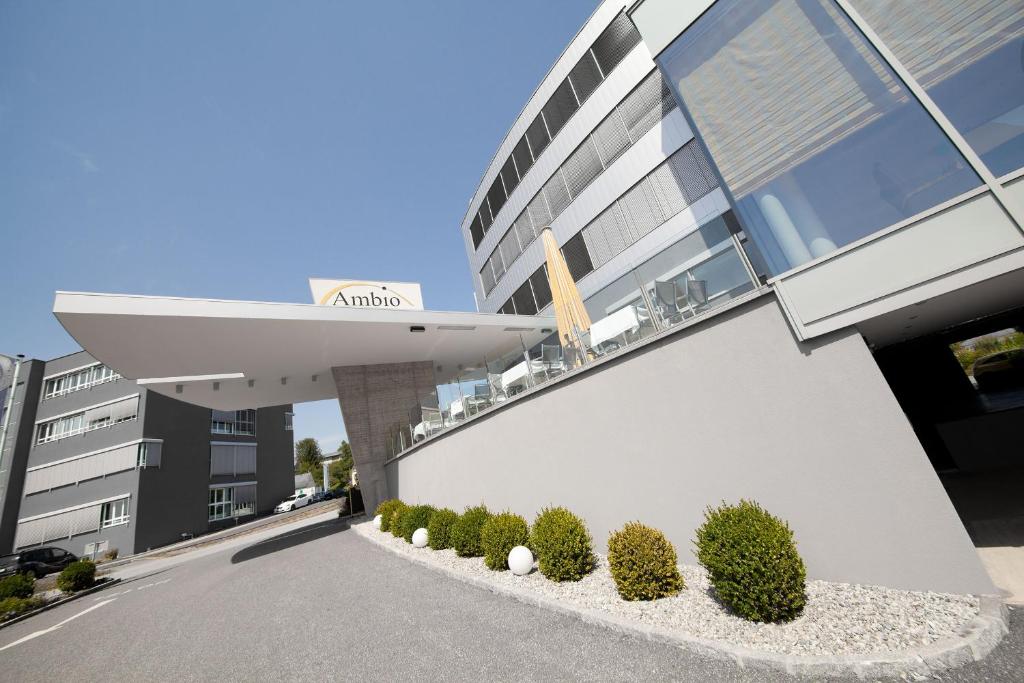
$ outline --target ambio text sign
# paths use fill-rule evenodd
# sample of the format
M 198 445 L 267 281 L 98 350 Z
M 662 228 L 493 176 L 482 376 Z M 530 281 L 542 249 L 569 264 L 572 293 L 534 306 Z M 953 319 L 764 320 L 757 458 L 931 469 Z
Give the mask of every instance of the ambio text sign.
M 335 280 L 311 278 L 309 281 L 314 303 L 321 305 L 361 308 L 411 310 L 423 310 L 421 289 L 419 283 L 382 282 L 358 280 Z

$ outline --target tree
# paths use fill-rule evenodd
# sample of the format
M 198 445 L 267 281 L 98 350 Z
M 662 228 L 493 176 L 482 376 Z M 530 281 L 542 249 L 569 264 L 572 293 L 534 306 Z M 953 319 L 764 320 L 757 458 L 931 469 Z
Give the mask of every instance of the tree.
M 319 445 L 316 439 L 310 438 L 305 438 L 296 443 L 295 449 L 296 453 L 295 464 L 295 473 L 299 474 L 307 472 L 311 473 L 318 486 L 322 484 L 322 453 Z
M 340 486 L 347 486 L 350 480 L 351 472 L 353 468 L 353 458 L 351 448 L 347 441 L 342 441 L 339 451 L 339 458 L 329 465 L 330 488 L 334 488 Z

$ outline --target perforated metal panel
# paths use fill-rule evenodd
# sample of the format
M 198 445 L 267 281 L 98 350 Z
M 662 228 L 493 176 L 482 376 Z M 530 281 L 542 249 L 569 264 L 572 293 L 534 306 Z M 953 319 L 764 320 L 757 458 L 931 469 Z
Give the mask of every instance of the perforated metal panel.
M 499 243 L 499 250 L 502 256 L 504 263 L 508 264 L 512 264 L 515 260 L 522 252 L 516 233 L 514 228 L 510 228 Z
M 606 78 L 614 68 L 640 41 L 640 35 L 631 21 L 623 14 L 619 14 L 601 34 L 592 46 L 592 50 Z
M 493 222 L 493 218 L 488 205 L 486 197 L 485 197 L 478 212 L 484 232 L 486 233 L 490 226 Z
M 583 238 L 594 267 L 598 268 L 605 264 L 614 255 L 608 245 L 600 221 L 600 216 L 581 231 Z
M 520 180 L 525 177 L 526 173 L 533 166 L 533 161 L 527 141 L 524 135 L 513 150 L 512 157 L 514 158 Z
M 493 289 L 496 283 L 491 266 L 490 259 L 484 265 L 480 272 L 481 281 L 485 295 L 488 295 Z
M 521 315 L 532 315 L 537 313 L 537 309 L 533 294 L 529 280 L 526 280 L 515 292 L 512 297 L 517 313 Z
M 552 302 L 552 296 L 548 279 L 545 267 L 542 265 L 529 279 L 533 289 L 534 296 L 538 311 L 542 310 L 546 306 Z
M 484 236 L 484 230 L 478 213 L 474 218 L 470 225 L 470 231 L 473 242 L 474 249 L 478 248 Z
M 589 273 L 593 271 L 594 267 L 588 252 L 583 238 L 582 233 L 578 233 L 563 245 L 562 250 L 564 256 L 572 278 L 577 281 Z
M 718 187 L 717 178 L 708 160 L 694 139 L 671 156 L 667 163 L 681 188 L 685 198 L 688 204 L 692 203 Z
M 654 170 L 649 176 L 656 201 L 658 202 L 663 214 L 667 217 L 673 216 L 684 209 L 689 203 L 684 195 L 682 186 L 667 161 Z
M 519 238 L 519 241 L 524 250 L 529 243 L 530 244 L 537 235 L 533 227 L 528 211 L 524 210 L 514 224 L 514 228 Z
M 659 71 L 655 69 L 621 102 L 618 108 L 631 138 L 634 142 L 650 129 L 661 119 L 661 110 L 663 81 Z
M 502 260 L 499 249 L 496 248 L 489 258 L 496 281 L 500 281 L 506 271 L 505 265 Z
M 613 110 L 592 133 L 592 137 L 604 166 L 608 166 L 624 152 L 630 145 L 630 139 L 620 114 L 617 110 Z
M 561 84 L 557 87 L 545 105 L 542 110 L 551 136 L 555 136 L 578 109 L 579 105 L 568 80 L 563 80 Z
M 592 242 L 599 253 L 590 252 L 595 269 L 599 267 L 622 251 L 638 238 L 639 233 L 631 229 L 629 224 L 625 219 L 619 205 L 615 202 L 583 230 L 588 246 Z
M 563 175 L 571 197 L 577 197 L 586 186 L 590 184 L 604 169 L 598 154 L 596 146 L 593 140 L 588 137 L 570 156 L 562 166 Z
M 558 216 L 570 203 L 571 199 L 562 176 L 561 169 L 558 169 L 543 187 L 543 192 L 551 212 L 552 220 Z
M 526 131 L 526 138 L 528 139 L 534 160 L 538 159 L 543 151 L 551 141 L 541 113 L 539 113 Z
M 645 178 L 621 197 L 619 205 L 631 230 L 638 238 L 644 236 L 664 221 L 665 217 L 654 196 L 654 192 L 648 179 Z
M 500 173 L 495 179 L 487 194 L 487 198 L 492 215 L 496 218 L 506 200 L 506 197 Z
M 551 211 L 548 206 L 542 189 L 534 198 L 527 207 L 527 211 L 534 228 L 535 233 L 539 234 L 541 230 L 549 225 L 552 219 Z
M 570 73 L 569 76 L 578 99 L 581 104 L 594 92 L 602 80 L 602 76 L 593 57 L 588 50 Z
M 512 156 L 510 156 L 506 161 L 500 172 L 505 188 L 506 194 L 510 196 L 519 183 L 519 179 Z

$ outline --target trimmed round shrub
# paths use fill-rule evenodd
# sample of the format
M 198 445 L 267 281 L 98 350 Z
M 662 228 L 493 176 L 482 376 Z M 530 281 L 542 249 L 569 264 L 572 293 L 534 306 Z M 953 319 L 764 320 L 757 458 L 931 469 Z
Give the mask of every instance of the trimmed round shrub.
M 401 536 L 405 539 L 407 543 L 412 543 L 412 537 L 416 530 L 420 528 L 427 528 L 430 520 L 436 509 L 429 505 L 418 505 L 410 507 L 404 511 L 401 517 Z
M 390 525 L 392 513 L 399 507 L 405 505 L 398 499 L 390 499 L 382 502 L 378 505 L 373 516 L 381 515 L 381 526 L 380 530 L 383 532 L 390 531 Z
M 544 576 L 553 581 L 578 581 L 590 572 L 594 566 L 591 537 L 583 521 L 564 507 L 544 508 L 538 515 L 533 525 L 529 538 L 529 546 L 537 556 L 539 569 Z
M 660 530 L 646 526 L 638 522 L 631 522 L 610 535 L 608 543 L 608 558 L 611 574 L 621 597 L 626 600 L 653 600 L 678 594 L 686 586 L 677 566 L 677 557 L 675 549 Z
M 706 510 L 704 523 L 697 531 L 697 558 L 707 571 L 711 582 L 720 600 L 736 614 L 752 621 L 765 622 L 789 621 L 800 615 L 805 604 L 805 565 L 797 550 L 792 531 L 785 522 L 771 515 L 754 502 L 742 500 L 738 505 L 724 505 Z
M 451 543 L 457 554 L 462 557 L 480 557 L 483 553 L 481 546 L 481 532 L 484 525 L 491 515 L 484 504 L 479 506 L 467 508 L 452 526 L 450 537 Z
M 92 561 L 85 559 L 81 559 L 66 566 L 59 574 L 57 580 L 57 585 L 60 590 L 64 592 L 74 592 L 90 588 L 94 583 L 96 566 Z
M 447 508 L 437 510 L 431 517 L 427 527 L 428 531 L 428 546 L 434 550 L 443 550 L 451 547 L 451 529 L 460 516 L 457 513 Z
M 34 590 L 35 578 L 28 574 L 16 574 L 3 578 L 0 582 L 0 600 L 13 597 L 22 599 L 31 597 Z
M 401 519 L 410 508 L 406 503 L 401 503 L 395 506 L 392 510 L 389 523 L 389 530 L 392 535 L 397 538 L 401 538 L 402 534 Z
M 528 544 L 529 538 L 529 528 L 525 519 L 518 515 L 507 511 L 490 517 L 484 524 L 481 530 L 481 548 L 484 554 L 485 564 L 489 569 L 502 571 L 508 569 L 508 559 L 509 553 L 515 546 Z

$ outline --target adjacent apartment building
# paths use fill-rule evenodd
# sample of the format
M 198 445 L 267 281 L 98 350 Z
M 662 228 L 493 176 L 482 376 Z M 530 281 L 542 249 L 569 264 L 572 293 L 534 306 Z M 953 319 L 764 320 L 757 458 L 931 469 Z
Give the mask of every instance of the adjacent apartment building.
M 291 405 L 248 410 L 212 411 L 148 391 L 133 380 L 125 379 L 86 353 L 80 352 L 52 360 L 23 362 L 12 405 L 12 419 L 4 455 L 5 492 L 0 537 L 0 553 L 38 545 L 58 546 L 77 554 L 101 553 L 116 548 L 122 555 L 139 552 L 271 511 L 275 504 L 292 492 L 292 461 Z

